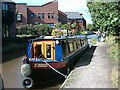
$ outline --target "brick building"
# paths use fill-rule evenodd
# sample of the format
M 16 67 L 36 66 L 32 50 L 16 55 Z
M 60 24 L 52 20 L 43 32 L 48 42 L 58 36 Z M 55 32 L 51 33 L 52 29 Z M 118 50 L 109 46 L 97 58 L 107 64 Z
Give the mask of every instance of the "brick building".
M 28 6 L 27 3 L 17 3 L 17 4 L 15 3 L 11 0 L 2 0 L 2 36 L 5 37 L 15 37 L 16 35 L 16 28 L 20 28 L 24 25 L 29 24 L 49 24 L 50 26 L 54 26 L 56 23 L 61 22 L 63 24 L 68 23 L 66 22 L 70 22 L 70 24 L 74 23 L 75 21 L 76 25 L 76 27 L 77 29 L 79 25 L 80 26 L 84 29 L 86 29 L 86 22 L 82 15 L 77 12 L 67 12 L 63 13 L 62 11 L 58 10 L 58 1 L 56 0 L 52 1 L 40 6 Z
M 57 24 L 55 23 L 60 22 L 64 24 L 67 23 L 67 15 L 62 12 L 58 10 L 58 2 L 59 1 L 55 0 L 54 1 L 46 3 L 46 4 L 39 6 L 27 6 L 27 4 L 25 3 L 18 3 L 16 4 L 17 18 L 17 23 L 16 25 L 18 28 L 22 26 L 22 25 L 29 24 L 49 24 L 50 26 L 54 26 L 54 24 Z
M 77 12 L 65 12 L 65 13 L 67 16 L 68 22 L 70 22 L 70 28 L 72 28 L 71 24 L 72 25 L 74 23 L 76 23 L 76 27 L 78 30 L 81 26 L 82 29 L 86 29 L 86 21 L 82 15 L 83 14 L 81 14 Z
M 59 9 L 58 12 L 58 21 L 62 23 L 62 24 L 66 24 L 67 22 L 67 15 L 61 11 Z
M 17 5 L 11 0 L 3 0 L 1 1 L 2 3 L 2 37 L 15 37 L 16 35 L 16 9 L 15 5 Z
M 32 23 L 33 24 L 37 22 L 43 24 L 50 24 L 50 25 L 54 24 L 58 22 L 58 2 L 56 1 L 52 1 L 54 2 L 50 2 L 45 4 L 41 6 L 28 6 L 28 23 Z
M 27 4 L 25 3 L 17 3 L 16 6 L 16 20 L 17 18 L 16 28 L 18 28 L 22 27 L 22 26 L 27 24 Z
M 53 1 L 49 2 L 40 6 L 37 5 L 36 7 L 36 5 L 32 6 L 30 4 L 30 6 L 25 3 L 18 3 L 16 4 L 17 20 L 17 25 L 16 23 L 17 28 L 19 28 L 24 25 L 29 24 L 49 24 L 50 26 L 54 26 L 56 23 L 61 22 L 63 24 L 67 24 L 65 23 L 70 22 L 70 25 L 74 23 L 76 23 L 76 28 L 80 29 L 79 28 L 80 25 L 82 29 L 86 29 L 86 21 L 83 17 L 82 14 L 81 14 L 77 12 L 67 12 L 63 13 L 62 11 L 58 10 L 58 1 L 56 0 Z

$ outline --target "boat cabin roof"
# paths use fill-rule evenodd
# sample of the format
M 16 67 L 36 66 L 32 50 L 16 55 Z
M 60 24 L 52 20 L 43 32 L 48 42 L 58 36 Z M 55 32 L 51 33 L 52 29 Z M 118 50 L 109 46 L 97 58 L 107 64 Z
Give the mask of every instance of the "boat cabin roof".
M 40 36 L 39 38 L 31 39 L 28 41 L 33 41 L 46 40 L 63 40 L 70 39 L 79 38 L 83 39 L 86 38 L 86 35 L 80 34 L 81 35 L 71 36 L 67 36 L 69 37 L 63 36 L 62 36 L 58 38 L 54 36 L 43 36 L 45 37 Z

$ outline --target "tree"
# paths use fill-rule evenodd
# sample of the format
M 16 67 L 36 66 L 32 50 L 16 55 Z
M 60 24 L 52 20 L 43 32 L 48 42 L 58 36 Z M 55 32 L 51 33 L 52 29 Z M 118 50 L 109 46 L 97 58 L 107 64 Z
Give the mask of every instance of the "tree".
M 71 27 L 75 29 L 76 27 L 76 23 L 74 23 L 70 26 L 73 26 Z
M 94 29 L 93 24 L 87 24 L 87 29 L 90 31 L 94 31 Z
M 109 31 L 115 33 L 117 35 L 119 35 L 120 21 L 120 14 L 119 16 L 120 10 L 120 2 L 104 2 L 104 0 L 100 2 L 96 2 L 96 0 L 92 1 L 88 0 L 87 5 L 91 14 L 92 19 L 94 23 L 93 22 L 93 26 L 97 31 L 98 29 L 103 32 L 104 31 Z

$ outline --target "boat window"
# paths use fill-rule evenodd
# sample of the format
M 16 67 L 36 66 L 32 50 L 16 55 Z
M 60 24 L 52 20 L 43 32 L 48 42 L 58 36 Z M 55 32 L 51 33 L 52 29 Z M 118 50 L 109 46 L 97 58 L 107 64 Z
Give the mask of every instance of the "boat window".
M 81 47 L 83 47 L 83 41 L 84 40 L 80 39 Z
M 61 45 L 64 58 L 65 57 L 69 55 L 68 46 L 68 45 L 67 41 L 61 41 Z
M 39 58 L 43 58 L 42 57 L 41 45 L 36 45 L 35 48 L 35 57 Z
M 76 47 L 77 49 L 81 46 L 79 44 L 79 40 L 77 40 L 76 43 Z
M 84 40 L 84 44 L 87 44 L 87 40 L 85 38 Z
M 69 42 L 70 53 L 71 52 L 75 51 L 74 50 L 74 46 L 73 42 Z
M 48 44 L 46 46 L 46 56 L 47 58 L 51 58 L 51 46 L 52 45 Z
M 84 39 L 82 39 L 82 46 L 84 46 Z
M 77 44 L 77 48 L 80 48 L 81 46 L 81 45 L 78 39 Z
M 79 46 L 77 42 L 76 43 L 76 48 L 78 49 Z
M 77 50 L 76 40 L 75 42 L 74 40 L 74 50 Z

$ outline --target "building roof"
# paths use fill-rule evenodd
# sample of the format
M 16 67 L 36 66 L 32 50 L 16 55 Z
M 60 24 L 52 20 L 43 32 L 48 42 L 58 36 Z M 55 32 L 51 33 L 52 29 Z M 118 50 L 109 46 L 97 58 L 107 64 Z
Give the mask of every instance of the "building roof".
M 51 1 L 45 4 L 41 5 L 28 5 L 28 7 L 41 7 L 49 4 L 55 2 L 59 2 L 56 0 L 52 0 L 54 1 Z
M 27 5 L 27 3 L 16 3 L 16 5 Z
M 68 19 L 84 19 L 82 15 L 80 13 L 76 12 L 64 12 L 67 16 Z
M 58 11 L 58 12 L 67 17 L 67 16 L 68 15 L 63 12 L 59 10 Z
M 15 3 L 11 0 L 1 0 L 1 2 L 10 2 Z

